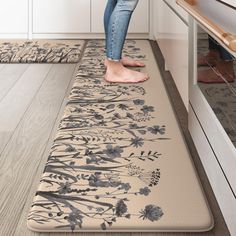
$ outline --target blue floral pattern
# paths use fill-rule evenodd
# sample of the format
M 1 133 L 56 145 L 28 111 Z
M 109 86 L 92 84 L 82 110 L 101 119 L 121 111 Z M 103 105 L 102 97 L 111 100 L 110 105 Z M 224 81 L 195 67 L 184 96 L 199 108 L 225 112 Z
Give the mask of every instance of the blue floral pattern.
M 28 220 L 37 224 L 54 224 L 57 230 L 78 230 L 82 228 L 87 220 L 97 220 L 100 230 L 112 229 L 119 217 L 129 221 L 134 218 L 143 221 L 157 222 L 164 214 L 162 208 L 151 202 L 142 206 L 135 212 L 129 208 L 133 198 L 148 198 L 152 193 L 152 189 L 158 187 L 161 174 L 158 162 L 162 155 L 158 150 L 158 142 L 166 142 L 171 139 L 166 135 L 166 125 L 155 123 L 156 108 L 145 101 L 146 90 L 140 85 L 123 85 L 104 82 L 103 78 L 105 69 L 102 62 L 104 53 L 104 42 L 97 40 L 89 41 L 82 60 L 61 121 L 45 168 L 43 176 L 29 215 Z M 124 53 L 134 58 L 146 59 L 144 55 L 140 55 L 139 49 L 135 46 L 135 41 L 127 40 Z M 157 150 L 149 149 L 150 143 L 154 143 Z M 144 163 L 149 163 L 150 168 L 145 168 Z
M 75 63 L 79 62 L 84 44 L 85 44 L 85 40 L 5 40 L 0 43 L 0 63 Z

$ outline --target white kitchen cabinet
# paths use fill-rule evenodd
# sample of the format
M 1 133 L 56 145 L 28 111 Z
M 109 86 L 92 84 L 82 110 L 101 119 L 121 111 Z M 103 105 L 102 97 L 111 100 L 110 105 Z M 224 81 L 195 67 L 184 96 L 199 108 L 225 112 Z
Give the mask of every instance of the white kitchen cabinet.
M 33 33 L 90 33 L 90 0 L 33 0 Z
M 157 23 L 155 25 L 155 37 L 158 43 L 165 60 L 166 67 L 170 72 L 173 78 L 181 96 L 187 110 L 188 110 L 189 98 L 188 67 L 188 26 L 183 20 L 165 1 L 158 1 L 157 5 L 153 5 L 157 8 L 156 11 L 156 19 Z
M 139 1 L 138 5 L 133 14 L 130 24 L 129 29 L 129 33 L 148 33 L 149 31 L 149 0 L 143 0 Z M 107 0 L 91 0 L 91 32 L 94 33 L 103 33 L 104 31 L 103 20 L 103 16 L 105 7 Z
M 107 0 L 6 0 L 0 0 L 1 5 L 0 10 L 0 38 L 29 38 L 27 39 L 38 38 L 59 38 L 57 39 L 66 38 L 103 38 L 104 36 L 103 16 Z M 138 5 L 132 17 L 128 32 L 137 38 L 149 38 L 150 21 L 150 17 L 149 13 L 150 3 L 154 0 L 140 0 Z
M 28 0 L 0 0 L 0 33 L 2 34 L 7 33 L 5 34 L 14 33 L 22 34 L 28 32 Z
M 176 0 L 164 0 L 166 4 L 167 4 L 178 14 L 179 14 L 180 17 L 187 22 L 188 22 L 188 13 L 181 7 L 176 3 Z

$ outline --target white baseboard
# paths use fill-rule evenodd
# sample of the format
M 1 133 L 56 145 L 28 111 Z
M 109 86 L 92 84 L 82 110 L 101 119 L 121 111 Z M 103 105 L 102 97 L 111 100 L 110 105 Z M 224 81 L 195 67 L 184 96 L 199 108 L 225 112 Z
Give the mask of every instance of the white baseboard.
M 26 33 L 19 34 L 18 32 L 17 34 L 11 33 L 13 34 L 7 33 L 0 33 L 0 39 L 26 39 L 28 38 L 28 34 Z

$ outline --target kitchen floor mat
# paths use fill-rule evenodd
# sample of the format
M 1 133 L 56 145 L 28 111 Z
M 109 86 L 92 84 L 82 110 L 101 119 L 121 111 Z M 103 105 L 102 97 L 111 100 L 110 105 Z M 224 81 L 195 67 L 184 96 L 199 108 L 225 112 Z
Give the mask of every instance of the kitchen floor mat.
M 87 44 L 83 57 L 78 67 L 78 71 L 61 120 L 37 191 L 28 216 L 28 228 L 35 231 L 44 232 L 176 232 L 200 232 L 210 230 L 213 226 L 212 216 L 185 142 L 166 91 L 148 40 L 126 40 L 124 55 L 146 62 L 146 68 L 138 69 L 149 73 L 151 79 L 141 84 L 120 84 L 108 83 L 103 80 L 105 69 L 103 64 L 104 56 L 104 40 L 90 40 Z
M 0 63 L 77 63 L 81 57 L 82 49 L 85 42 L 84 40 L 13 40 L 9 40 L 0 40 Z

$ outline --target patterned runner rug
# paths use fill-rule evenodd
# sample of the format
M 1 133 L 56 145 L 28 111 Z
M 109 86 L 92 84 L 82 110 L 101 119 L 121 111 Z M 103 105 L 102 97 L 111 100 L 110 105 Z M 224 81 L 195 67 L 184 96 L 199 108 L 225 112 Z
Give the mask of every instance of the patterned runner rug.
M 79 62 L 81 56 L 81 52 L 84 44 L 84 40 L 0 40 L 0 63 L 75 63 Z
M 147 63 L 146 67 L 151 79 L 143 84 L 115 84 L 107 83 L 103 80 L 105 69 L 103 65 L 104 53 L 104 42 L 100 40 L 89 40 L 80 65 L 64 113 L 59 125 L 41 181 L 28 216 L 28 226 L 31 230 L 43 232 L 97 232 L 104 231 L 127 232 L 170 231 L 207 231 L 213 227 L 213 220 L 198 179 L 187 148 L 173 111 L 148 41 L 144 40 L 130 40 L 126 42 L 124 54 L 134 58 L 141 59 Z

